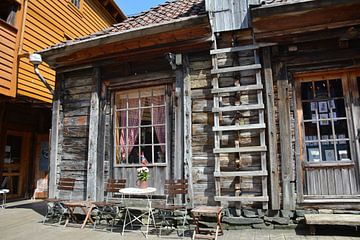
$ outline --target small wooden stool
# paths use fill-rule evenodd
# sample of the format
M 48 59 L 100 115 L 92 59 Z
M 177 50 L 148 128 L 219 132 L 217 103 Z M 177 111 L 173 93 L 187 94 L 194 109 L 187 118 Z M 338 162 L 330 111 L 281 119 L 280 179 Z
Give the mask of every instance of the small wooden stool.
M 217 240 L 219 233 L 222 235 L 223 233 L 223 229 L 221 224 L 222 214 L 222 207 L 201 206 L 199 206 L 191 210 L 193 218 L 194 224 L 196 225 L 195 230 L 193 236 L 193 240 L 197 238 L 206 239 L 213 239 Z M 212 216 L 216 217 L 217 221 L 217 223 L 215 231 L 214 230 L 204 229 L 200 229 L 200 220 L 201 216 Z M 215 236 L 210 234 L 212 234 L 215 233 Z

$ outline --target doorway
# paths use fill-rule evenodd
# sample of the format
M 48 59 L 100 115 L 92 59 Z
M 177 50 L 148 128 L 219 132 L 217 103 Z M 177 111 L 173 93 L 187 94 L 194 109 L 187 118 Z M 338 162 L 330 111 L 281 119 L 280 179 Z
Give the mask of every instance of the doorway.
M 303 189 L 303 199 L 314 199 L 326 202 L 336 199 L 343 201 L 346 199 L 358 198 L 360 193 L 359 178 L 359 148 L 360 126 L 359 93 L 360 71 L 339 71 L 337 72 L 315 73 L 296 75 L 296 93 L 297 123 L 299 131 L 300 153 L 300 163 L 302 167 L 302 171 L 298 180 L 301 181 Z
M 1 162 L 2 167 L 1 188 L 6 188 L 10 190 L 8 197 L 11 198 L 17 198 L 24 197 L 27 190 L 27 180 L 28 175 L 29 163 L 31 140 L 31 133 L 18 131 L 8 130 L 6 133 L 6 138 L 4 141 L 3 152 L 4 150 L 3 158 Z

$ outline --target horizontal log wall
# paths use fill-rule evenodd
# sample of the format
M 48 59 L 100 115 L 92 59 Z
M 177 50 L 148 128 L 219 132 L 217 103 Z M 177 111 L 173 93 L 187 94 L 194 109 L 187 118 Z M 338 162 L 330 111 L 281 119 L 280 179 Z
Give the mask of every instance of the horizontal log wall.
M 71 197 L 74 199 L 84 199 L 86 195 L 87 165 L 88 153 L 89 120 L 91 92 L 94 91 L 93 78 L 91 69 L 90 69 L 73 72 L 67 73 L 64 73 L 60 92 L 61 103 L 59 138 L 59 150 L 57 179 L 66 177 L 67 178 L 76 178 L 75 190 Z M 59 191 L 59 197 L 68 197 L 70 193 L 67 191 Z

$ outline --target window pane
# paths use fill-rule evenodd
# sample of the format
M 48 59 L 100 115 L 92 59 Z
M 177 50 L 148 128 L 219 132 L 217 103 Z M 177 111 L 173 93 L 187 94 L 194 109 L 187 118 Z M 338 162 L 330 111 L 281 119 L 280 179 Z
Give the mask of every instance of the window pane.
M 165 145 L 160 145 L 162 146 L 156 146 L 154 147 L 155 153 L 155 158 L 154 162 L 159 163 L 164 163 L 165 161 Z
M 312 82 L 304 82 L 302 83 L 301 84 L 301 92 L 302 100 L 309 100 L 314 98 L 313 95 L 313 89 Z
M 144 156 L 148 163 L 153 163 L 152 155 L 153 156 L 152 150 L 152 146 L 143 146 L 141 149 L 144 155 Z
M 139 110 L 137 109 L 135 110 L 128 110 L 128 126 L 139 126 Z
M 318 139 L 317 135 L 318 137 L 317 130 L 317 125 L 316 123 L 306 122 L 305 124 L 304 122 L 305 130 L 305 136 L 309 138 L 306 140 L 316 140 Z
M 316 119 L 315 110 L 316 110 L 315 108 L 313 112 L 311 106 L 312 105 L 316 104 L 316 102 L 311 103 L 309 102 L 308 102 L 303 102 L 302 104 L 303 110 L 303 114 L 304 120 Z
M 348 135 L 347 121 L 345 120 L 339 120 L 334 123 L 336 137 L 341 139 L 346 138 L 350 137 Z
M 315 97 L 318 99 L 328 98 L 328 92 L 327 85 L 327 81 L 317 81 L 313 84 L 315 84 Z
M 337 151 L 338 159 L 341 161 L 347 161 L 351 160 L 351 156 L 350 151 L 349 141 L 338 141 L 336 147 L 337 145 Z
M 345 99 L 338 99 L 336 100 L 335 101 L 335 109 L 332 110 L 335 114 L 337 118 L 342 117 L 346 117 L 345 107 L 344 100 Z
M 340 79 L 336 79 L 338 80 L 330 80 L 329 82 L 330 92 L 330 96 L 333 97 L 343 97 L 343 94 L 342 83 Z
M 154 136 L 153 143 L 157 144 L 158 143 L 165 143 L 166 134 L 165 130 L 165 126 L 158 126 L 154 127 Z
M 120 112 L 116 112 L 116 114 L 117 120 L 116 118 L 117 126 L 120 127 L 126 127 L 127 125 L 126 111 L 118 111 Z
M 335 152 L 335 150 L 333 142 L 322 142 L 321 146 L 322 150 L 322 160 L 325 161 L 336 161 Z
M 318 145 L 314 145 L 312 146 L 307 146 L 307 156 L 308 162 L 320 162 L 320 151 Z
M 152 133 L 151 129 L 153 128 L 149 127 L 142 127 L 141 130 L 141 144 L 152 144 Z
M 139 158 L 140 154 L 139 150 L 140 150 L 138 146 L 129 146 L 128 150 L 130 154 L 129 153 L 128 163 L 139 164 L 140 162 Z
M 142 119 L 141 120 L 141 124 L 142 126 L 147 125 L 151 125 L 152 121 L 151 114 L 151 108 L 145 108 L 147 109 L 143 109 Z

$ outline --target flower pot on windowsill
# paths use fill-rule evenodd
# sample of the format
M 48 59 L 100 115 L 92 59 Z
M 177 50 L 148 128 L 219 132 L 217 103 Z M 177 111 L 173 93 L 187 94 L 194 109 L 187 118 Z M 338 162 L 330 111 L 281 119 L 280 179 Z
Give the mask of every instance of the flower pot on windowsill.
M 148 181 L 138 180 L 137 182 L 137 186 L 142 189 L 144 189 L 148 188 Z

